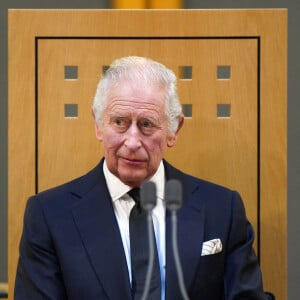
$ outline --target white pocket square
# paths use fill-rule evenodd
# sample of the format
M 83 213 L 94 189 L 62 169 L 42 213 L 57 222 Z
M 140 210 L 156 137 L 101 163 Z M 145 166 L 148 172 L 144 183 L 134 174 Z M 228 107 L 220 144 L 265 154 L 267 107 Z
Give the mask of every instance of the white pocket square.
M 205 242 L 203 242 L 202 249 L 201 257 L 202 256 L 203 256 L 215 254 L 220 253 L 222 250 L 222 243 L 220 239 L 213 239 Z

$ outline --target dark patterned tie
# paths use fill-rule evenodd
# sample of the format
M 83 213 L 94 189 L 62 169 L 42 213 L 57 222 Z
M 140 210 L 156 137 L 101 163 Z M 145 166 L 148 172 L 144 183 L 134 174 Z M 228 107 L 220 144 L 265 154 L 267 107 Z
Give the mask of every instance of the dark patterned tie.
M 148 265 L 149 253 L 147 219 L 147 212 L 142 209 L 140 203 L 140 193 L 139 188 L 135 188 L 128 192 L 129 196 L 133 198 L 135 202 L 135 204 L 130 213 L 129 223 L 131 256 L 132 280 L 132 292 L 134 300 L 140 300 L 142 297 L 145 285 L 147 269 Z M 155 253 L 153 270 L 149 292 L 147 300 L 157 300 L 161 299 L 161 282 L 156 243 L 155 242 L 154 249 Z M 154 234 L 154 229 L 152 225 L 153 232 Z

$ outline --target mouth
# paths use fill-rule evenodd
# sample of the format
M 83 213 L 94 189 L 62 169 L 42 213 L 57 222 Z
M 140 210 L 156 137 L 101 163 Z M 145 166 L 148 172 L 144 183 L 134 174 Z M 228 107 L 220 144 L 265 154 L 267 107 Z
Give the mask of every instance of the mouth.
M 140 165 L 145 163 L 145 160 L 144 159 L 140 159 L 132 158 L 121 157 L 121 158 L 126 164 L 133 165 L 133 166 L 136 165 Z

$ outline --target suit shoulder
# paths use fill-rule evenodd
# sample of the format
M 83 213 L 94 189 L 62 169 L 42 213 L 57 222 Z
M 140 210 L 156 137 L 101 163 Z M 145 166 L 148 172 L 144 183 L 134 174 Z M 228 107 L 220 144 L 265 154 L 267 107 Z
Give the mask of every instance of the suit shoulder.
M 175 178 L 173 179 L 178 179 L 183 185 L 188 187 L 188 189 L 198 188 L 202 190 L 203 191 L 212 191 L 226 193 L 231 193 L 234 191 L 228 187 L 222 185 L 211 181 L 188 174 L 174 167 L 168 163 L 164 162 L 165 165 L 166 175 L 168 179 Z
M 165 166 L 166 174 L 167 179 L 175 179 L 179 180 L 182 184 L 183 192 L 183 197 L 192 200 L 195 205 L 200 205 L 205 202 L 207 207 L 222 207 L 228 209 L 233 206 L 243 207 L 243 203 L 239 193 L 236 191 L 225 186 L 200 178 L 194 176 L 183 172 L 175 168 L 169 164 L 165 162 Z
M 47 201 L 47 199 L 53 199 L 66 197 L 71 194 L 76 197 L 80 197 L 92 189 L 101 179 L 101 171 L 102 169 L 100 165 L 97 165 L 96 167 L 87 173 L 79 177 L 73 179 L 65 183 L 50 188 L 45 190 L 38 193 L 33 197 L 37 197 L 43 201 Z

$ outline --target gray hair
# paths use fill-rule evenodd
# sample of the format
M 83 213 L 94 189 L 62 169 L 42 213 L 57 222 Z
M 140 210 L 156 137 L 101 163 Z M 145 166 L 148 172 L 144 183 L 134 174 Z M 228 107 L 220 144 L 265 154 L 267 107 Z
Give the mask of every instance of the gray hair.
M 176 84 L 177 80 L 174 72 L 157 62 L 147 58 L 135 56 L 130 56 L 117 59 L 113 62 L 101 78 L 98 84 L 92 107 L 97 124 L 102 125 L 103 119 L 103 113 L 107 105 L 109 93 L 110 89 L 117 84 L 120 80 L 125 79 L 134 82 L 141 79 L 147 83 L 160 86 L 165 87 L 165 99 L 166 115 L 168 119 L 168 128 L 169 134 L 175 133 L 178 127 L 180 118 L 182 114 L 182 108 L 177 93 L 177 86 Z

